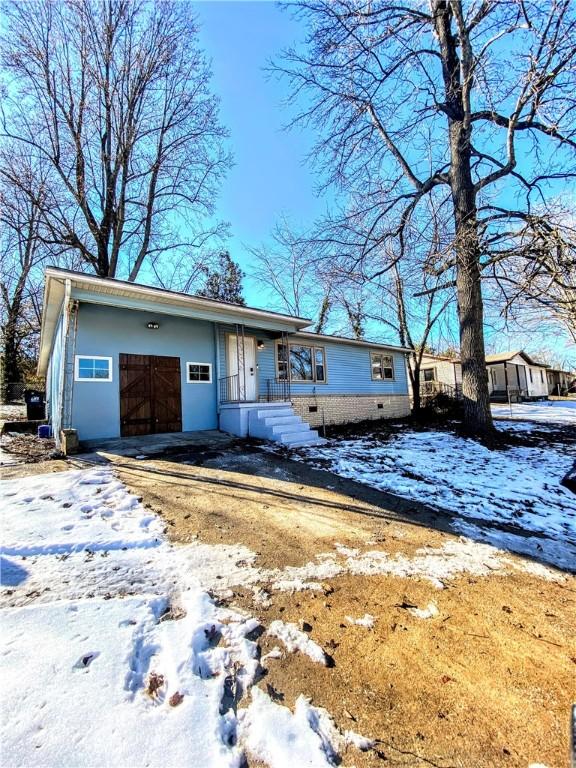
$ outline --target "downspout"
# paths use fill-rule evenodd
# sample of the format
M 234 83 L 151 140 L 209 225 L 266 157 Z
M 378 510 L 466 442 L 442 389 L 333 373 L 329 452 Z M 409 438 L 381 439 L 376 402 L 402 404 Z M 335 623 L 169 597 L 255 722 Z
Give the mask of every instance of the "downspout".
M 65 290 L 63 304 L 64 319 L 63 336 L 63 341 L 59 385 L 60 404 L 59 405 L 59 428 L 58 433 L 55 437 L 56 444 L 59 448 L 61 443 L 60 436 L 60 432 L 64 427 L 64 413 L 65 395 L 66 373 L 66 367 L 68 351 L 68 339 L 70 320 L 70 311 L 71 283 L 70 279 L 65 279 Z
M 78 324 L 79 306 L 79 302 L 76 300 L 72 300 L 68 303 L 70 304 L 69 315 L 73 312 L 74 316 L 74 320 L 72 332 L 71 369 L 70 394 L 68 407 L 66 407 L 66 400 L 65 403 L 63 427 L 69 429 L 72 425 L 73 402 L 74 394 L 74 367 L 76 344 Z
M 215 361 L 214 367 L 215 371 L 216 395 L 217 414 L 219 417 L 220 411 L 221 400 L 220 395 L 220 340 L 219 327 L 217 323 L 214 323 Z

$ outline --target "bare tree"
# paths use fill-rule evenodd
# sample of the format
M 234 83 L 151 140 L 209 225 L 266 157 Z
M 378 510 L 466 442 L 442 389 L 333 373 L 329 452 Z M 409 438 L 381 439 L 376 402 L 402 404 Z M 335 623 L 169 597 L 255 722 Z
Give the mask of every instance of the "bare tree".
M 83 266 L 102 276 L 123 276 L 134 281 L 147 263 L 160 272 L 159 257 L 177 253 L 182 264 L 206 241 L 201 219 L 213 213 L 215 195 L 230 161 L 222 146 L 225 133 L 218 120 L 218 101 L 209 91 L 210 69 L 197 45 L 197 31 L 189 4 L 142 0 L 35 0 L 4 3 L 3 59 L 8 74 L 6 102 L 3 111 L 3 131 L 16 145 L 16 155 L 3 153 L 2 174 L 15 187 L 34 200 L 36 181 L 18 177 L 18 153 L 31 154 L 47 179 L 40 212 L 44 226 L 45 244 L 75 250 Z
M 41 221 L 40 212 L 43 191 L 41 187 L 37 190 L 37 200 L 32 200 L 18 189 L 0 182 L 0 275 L 1 323 L 3 347 L 2 360 L 3 384 L 23 381 L 25 359 L 34 362 L 40 326 L 42 267 L 49 255 L 40 238 Z M 20 167 L 21 177 L 31 174 L 30 167 Z
M 314 241 L 310 234 L 298 232 L 287 219 L 283 218 L 277 224 L 270 238 L 270 242 L 250 249 L 253 260 L 250 275 L 255 280 L 267 291 L 271 302 L 275 308 L 296 316 L 315 318 L 315 332 L 320 333 L 326 330 L 333 303 L 331 278 L 319 269 L 320 259 L 314 254 Z
M 576 139 L 575 102 L 576 20 L 572 0 L 503 0 L 494 3 L 487 0 L 431 0 L 427 6 L 417 0 L 302 0 L 290 5 L 308 25 L 309 35 L 303 48 L 288 51 L 278 69 L 292 80 L 294 100 L 304 104 L 294 121 L 314 126 L 322 135 L 314 153 L 326 184 L 335 184 L 351 199 L 348 235 L 336 241 L 344 252 L 360 245 L 364 256 L 391 243 L 400 254 L 405 231 L 416 211 L 431 197 L 452 216 L 452 250 L 435 268 L 437 276 L 455 282 L 458 306 L 466 428 L 478 434 L 492 430 L 485 362 L 481 273 L 502 240 L 510 241 L 510 227 L 522 226 L 524 214 L 547 199 L 550 188 L 574 176 Z
M 561 214 L 557 212 L 544 217 L 536 214 L 526 215 L 524 228 L 516 236 L 512 248 L 512 256 L 508 258 L 504 249 L 500 248 L 505 257 L 493 260 L 482 276 L 488 283 L 503 318 L 521 327 L 536 322 L 541 324 L 546 318 L 554 320 L 565 328 L 572 340 L 576 345 L 576 226 L 572 221 L 573 213 L 566 211 Z M 519 238 L 525 244 L 522 249 L 518 242 Z

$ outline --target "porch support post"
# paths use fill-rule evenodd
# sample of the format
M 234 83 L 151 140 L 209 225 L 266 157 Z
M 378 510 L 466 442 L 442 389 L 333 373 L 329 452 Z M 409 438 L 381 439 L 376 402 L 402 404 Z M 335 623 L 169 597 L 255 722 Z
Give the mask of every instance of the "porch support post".
M 239 340 L 239 326 L 236 322 L 236 345 L 237 367 L 237 383 L 238 381 L 237 388 L 238 386 L 237 400 L 240 401 L 240 363 Z
M 244 396 L 245 402 L 247 399 L 246 378 L 246 374 L 245 341 L 245 328 L 244 324 L 241 325 L 242 333 L 242 346 L 243 372 Z
M 221 399 L 220 368 L 220 338 L 219 327 L 217 323 L 213 324 L 214 331 L 215 353 L 215 374 L 216 384 L 217 406 L 217 410 L 219 411 L 221 403 Z
M 291 400 L 291 373 L 290 352 L 289 343 L 288 332 L 286 332 L 285 347 L 286 351 L 287 369 L 288 393 L 287 394 L 289 400 Z

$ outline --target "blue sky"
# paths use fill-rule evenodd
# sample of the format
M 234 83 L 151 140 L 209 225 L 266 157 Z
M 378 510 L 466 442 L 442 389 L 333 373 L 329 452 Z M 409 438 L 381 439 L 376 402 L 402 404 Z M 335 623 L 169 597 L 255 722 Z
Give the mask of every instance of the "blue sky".
M 224 184 L 218 205 L 219 217 L 231 223 L 232 237 L 228 244 L 231 254 L 245 269 L 249 266 L 246 246 L 256 245 L 265 240 L 282 214 L 290 215 L 295 222 L 310 223 L 324 210 L 325 203 L 315 195 L 315 177 L 305 161 L 315 138 L 300 131 L 282 130 L 289 118 L 289 111 L 281 106 L 287 93 L 286 84 L 264 71 L 269 61 L 297 39 L 303 30 L 275 2 L 257 2 L 200 2 L 194 4 L 200 25 L 200 43 L 212 61 L 213 75 L 212 90 L 221 98 L 221 120 L 230 132 L 230 141 L 235 163 Z M 257 286 L 248 283 L 246 293 L 249 302 L 258 303 Z
M 230 146 L 236 162 L 224 183 L 217 205 L 218 218 L 230 222 L 231 237 L 227 244 L 232 256 L 246 272 L 250 272 L 250 255 L 247 249 L 265 242 L 280 216 L 286 215 L 297 225 L 309 226 L 327 207 L 327 197 L 318 197 L 315 192 L 317 180 L 306 159 L 317 137 L 310 132 L 283 129 L 292 112 L 281 104 L 287 95 L 287 84 L 265 71 L 270 59 L 277 58 L 283 49 L 302 39 L 305 31 L 286 11 L 270 0 L 212 0 L 194 3 L 200 27 L 200 44 L 211 60 L 213 73 L 212 89 L 221 99 L 221 121 L 230 131 Z M 575 355 L 563 334 L 553 333 L 547 324 L 538 334 L 533 324 L 525 334 L 516 332 L 508 334 L 486 328 L 487 340 L 492 349 L 517 348 L 524 347 L 533 351 L 545 346 L 555 349 L 561 357 Z M 264 306 L 270 303 L 258 285 L 248 277 L 245 282 L 245 295 L 249 305 Z M 378 329 L 368 328 L 368 335 L 379 337 Z

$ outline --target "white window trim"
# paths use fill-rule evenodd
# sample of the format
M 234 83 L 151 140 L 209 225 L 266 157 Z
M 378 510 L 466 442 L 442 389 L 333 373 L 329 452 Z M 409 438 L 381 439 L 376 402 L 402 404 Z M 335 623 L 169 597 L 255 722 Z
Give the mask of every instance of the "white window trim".
M 113 381 L 112 357 L 92 355 L 75 355 L 75 376 L 74 378 L 75 382 L 92 383 L 109 383 Z M 109 367 L 109 376 L 106 378 L 85 378 L 80 376 L 79 366 L 80 360 L 104 360 L 108 361 Z
M 369 354 L 371 379 L 372 381 L 381 382 L 391 382 L 396 381 L 396 373 L 394 355 L 390 353 L 371 350 Z M 390 357 L 392 365 L 391 366 L 392 374 L 392 378 L 386 378 L 383 376 L 380 378 L 374 377 L 373 372 L 373 366 L 372 362 L 373 356 L 386 357 Z M 382 373 L 385 366 L 382 365 Z
M 212 363 L 191 361 L 186 361 L 186 382 L 192 384 L 210 384 L 213 382 L 212 373 Z M 190 378 L 190 370 L 189 366 L 193 365 L 203 366 L 209 368 L 209 380 L 195 380 Z
M 290 370 L 290 350 L 292 346 L 305 347 L 311 349 L 312 355 L 313 375 L 313 379 L 293 379 L 290 374 L 287 379 L 280 379 L 280 367 L 279 348 L 284 342 L 278 341 L 275 348 L 276 378 L 276 382 L 289 381 L 295 384 L 312 385 L 324 385 L 328 383 L 328 370 L 326 349 L 324 346 L 309 344 L 295 340 L 294 342 L 289 341 L 288 343 L 287 367 L 287 374 Z M 321 350 L 323 358 L 324 379 L 316 379 L 316 361 L 315 356 L 316 350 Z
M 422 377 L 421 378 L 423 383 L 425 383 L 438 382 L 437 371 L 436 367 L 423 367 L 425 368 L 421 368 Z M 432 371 L 433 373 L 433 378 L 429 380 L 426 380 L 424 374 L 428 371 Z M 390 380 L 392 379 L 387 379 Z

